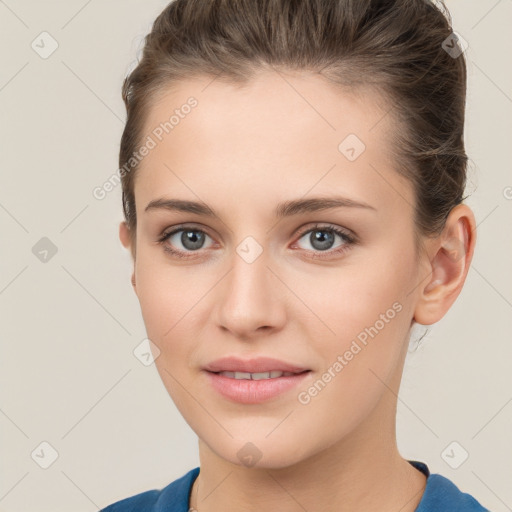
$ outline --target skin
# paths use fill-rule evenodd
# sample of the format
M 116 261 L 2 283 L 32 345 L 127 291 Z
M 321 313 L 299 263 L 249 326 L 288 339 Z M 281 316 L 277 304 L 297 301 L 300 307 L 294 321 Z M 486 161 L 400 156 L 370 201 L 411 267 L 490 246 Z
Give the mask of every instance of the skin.
M 397 399 L 412 321 L 428 326 L 442 319 L 462 289 L 473 254 L 476 227 L 473 213 L 465 204 L 454 207 L 439 238 L 423 238 L 424 251 L 415 253 L 413 207 L 415 201 L 412 185 L 395 171 L 386 136 L 394 128 L 387 103 L 373 91 L 340 91 L 315 74 L 262 71 L 243 88 L 201 76 L 175 84 L 152 106 L 145 126 L 147 135 L 192 95 L 200 102 L 141 162 L 135 185 L 137 220 L 136 236 L 121 222 L 119 235 L 124 247 L 136 251 L 132 284 L 139 300 L 148 336 L 160 351 L 155 363 L 164 384 L 178 409 L 199 438 L 200 472 L 191 492 L 190 505 L 200 512 L 280 510 L 286 512 L 307 510 L 342 511 L 415 511 L 425 488 L 427 478 L 398 454 L 395 425 Z M 261 404 L 238 404 L 225 399 L 210 387 L 201 366 L 227 354 L 246 358 L 267 355 L 312 369 L 302 386 Z M 299 403 L 296 395 L 311 386 L 350 346 L 353 340 L 398 301 L 402 310 L 306 405 Z M 366 203 L 374 208 L 342 207 L 277 219 L 272 212 L 279 201 L 335 195 Z M 180 242 L 181 232 L 164 243 L 191 256 L 187 260 L 170 256 L 157 241 L 162 233 L 182 223 L 206 233 L 204 244 L 194 251 Z M 144 211 L 148 202 L 164 197 L 204 202 L 217 212 L 218 218 L 161 209 Z M 351 245 L 337 235 L 325 251 L 311 243 L 310 235 L 322 230 L 315 223 L 343 228 L 357 235 L 358 243 Z M 366 150 L 351 162 L 338 149 L 338 144 L 351 132 L 364 142 Z M 250 235 L 264 251 L 250 264 L 236 253 L 237 246 Z M 250 441 L 262 457 L 251 467 L 243 463 L 236 453 Z M 344 243 L 346 251 L 335 254 Z M 314 260 L 314 253 L 327 257 Z

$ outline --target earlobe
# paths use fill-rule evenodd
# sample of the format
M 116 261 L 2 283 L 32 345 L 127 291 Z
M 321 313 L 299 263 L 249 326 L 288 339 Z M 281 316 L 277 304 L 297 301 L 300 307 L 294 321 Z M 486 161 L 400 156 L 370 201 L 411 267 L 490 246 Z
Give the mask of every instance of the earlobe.
M 440 320 L 447 312 L 461 291 L 467 275 L 472 258 L 476 241 L 476 225 L 472 211 L 465 205 L 458 205 L 451 211 L 442 234 L 431 243 L 428 270 L 429 274 L 421 286 L 419 299 L 415 309 L 414 320 L 423 325 L 430 325 Z

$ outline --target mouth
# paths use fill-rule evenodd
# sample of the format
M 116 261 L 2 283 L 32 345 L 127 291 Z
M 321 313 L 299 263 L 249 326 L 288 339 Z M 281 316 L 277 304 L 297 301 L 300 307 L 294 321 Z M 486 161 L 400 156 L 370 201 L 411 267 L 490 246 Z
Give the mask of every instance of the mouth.
M 283 399 L 289 398 L 289 394 L 295 388 L 308 379 L 309 375 L 313 373 L 311 369 L 295 364 L 270 357 L 259 357 L 247 360 L 234 356 L 228 356 L 211 362 L 202 368 L 204 375 L 206 375 L 208 384 L 218 395 L 224 399 L 243 404 L 258 404 L 279 397 Z
M 267 372 L 253 372 L 231 371 L 209 372 L 217 375 L 232 379 L 239 380 L 263 380 L 276 379 L 284 377 L 291 377 L 299 375 L 310 372 L 312 370 L 306 370 L 299 372 L 293 372 L 276 370 L 272 370 Z

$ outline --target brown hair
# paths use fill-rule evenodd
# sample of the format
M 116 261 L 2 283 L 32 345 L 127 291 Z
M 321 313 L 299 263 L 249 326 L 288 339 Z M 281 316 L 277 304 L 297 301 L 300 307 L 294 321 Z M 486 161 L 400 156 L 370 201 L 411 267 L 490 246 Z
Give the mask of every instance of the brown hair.
M 196 76 L 215 76 L 239 85 L 245 83 L 259 70 L 268 66 L 311 71 L 342 87 L 369 86 L 382 93 L 389 103 L 397 128 L 390 134 L 396 170 L 412 182 L 415 193 L 415 222 L 418 234 L 430 236 L 440 234 L 452 208 L 464 200 L 467 158 L 463 138 L 466 91 L 466 62 L 463 54 L 451 56 L 445 49 L 446 41 L 452 34 L 450 15 L 443 3 L 424 0 L 173 0 L 158 16 L 145 40 L 142 57 L 137 66 L 124 80 L 122 94 L 127 110 L 127 119 L 120 145 L 119 164 L 124 167 L 142 142 L 144 125 L 151 106 L 160 93 L 178 81 Z M 135 257 L 136 217 L 134 187 L 137 165 L 121 175 L 124 215 L 132 236 L 132 253 Z

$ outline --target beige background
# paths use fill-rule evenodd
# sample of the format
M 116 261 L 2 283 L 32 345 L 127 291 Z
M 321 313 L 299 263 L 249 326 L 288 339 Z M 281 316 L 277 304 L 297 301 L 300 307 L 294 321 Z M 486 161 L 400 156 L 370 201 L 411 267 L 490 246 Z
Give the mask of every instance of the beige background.
M 146 336 L 139 307 L 129 281 L 131 261 L 118 239 L 118 223 L 122 218 L 120 186 L 100 201 L 91 194 L 117 170 L 118 147 L 125 114 L 120 92 L 123 77 L 131 67 L 151 22 L 167 3 L 162 0 L 22 1 L 0 0 L 0 37 L 2 61 L 0 68 L 1 169 L 0 210 L 2 255 L 0 276 L 1 338 L 0 438 L 1 442 L 0 511 L 93 511 L 112 502 L 152 488 L 161 488 L 198 464 L 197 439 L 168 396 L 153 365 L 145 367 L 132 352 Z M 448 0 L 456 31 L 470 44 L 466 52 L 469 76 L 466 140 L 471 166 L 468 204 L 474 209 L 478 224 L 478 246 L 465 288 L 452 309 L 408 357 L 398 404 L 398 441 L 403 457 L 426 462 L 432 471 L 443 474 L 495 512 L 512 510 L 512 379 L 510 369 L 512 357 L 512 239 L 510 231 L 512 211 L 512 179 L 510 153 L 512 129 L 511 0 Z M 44 60 L 30 45 L 45 30 L 59 43 L 56 51 Z M 446 463 L 441 453 L 454 441 L 470 454 L 457 470 Z M 45 236 L 58 250 L 43 263 L 31 250 Z M 40 443 L 48 442 L 59 456 L 46 470 L 38 464 L 50 463 L 51 450 Z

